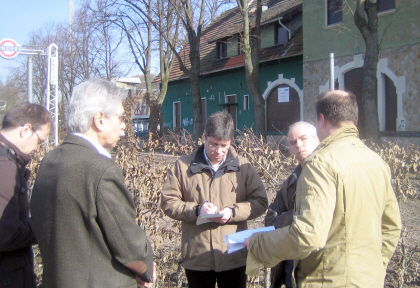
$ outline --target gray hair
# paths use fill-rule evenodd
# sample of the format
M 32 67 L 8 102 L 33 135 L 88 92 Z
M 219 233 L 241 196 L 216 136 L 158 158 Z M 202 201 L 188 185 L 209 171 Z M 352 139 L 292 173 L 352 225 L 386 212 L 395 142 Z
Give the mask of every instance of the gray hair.
M 212 114 L 208 117 L 205 129 L 205 133 L 207 137 L 212 137 L 223 140 L 232 140 L 234 137 L 234 133 L 235 131 L 233 119 L 229 113 L 223 111 L 219 111 Z
M 69 132 L 84 133 L 89 129 L 92 123 L 94 115 L 98 112 L 102 112 L 105 117 L 110 117 L 116 114 L 119 106 L 126 97 L 126 91 L 109 81 L 98 78 L 94 78 L 86 81 L 76 86 L 73 90 L 67 111 L 67 128 Z
M 293 124 L 289 127 L 288 134 L 295 129 L 298 128 L 302 127 L 303 128 L 308 132 L 308 136 L 310 136 L 314 138 L 314 139 L 318 139 L 316 128 L 315 126 L 307 122 L 303 121 L 300 121 Z

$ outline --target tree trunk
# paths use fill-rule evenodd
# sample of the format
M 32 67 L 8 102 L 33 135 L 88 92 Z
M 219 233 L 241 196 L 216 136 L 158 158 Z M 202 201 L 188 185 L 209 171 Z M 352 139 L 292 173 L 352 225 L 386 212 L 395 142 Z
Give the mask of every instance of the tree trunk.
M 358 0 L 356 11 L 354 17 L 355 23 L 360 32 L 363 37 L 366 47 L 366 51 L 363 69 L 362 94 L 362 104 L 364 109 L 365 127 L 365 138 L 371 140 L 375 143 L 379 144 L 379 124 L 377 104 L 377 76 L 376 78 L 379 49 L 378 45 L 377 28 L 378 24 L 377 15 L 377 1 L 367 0 Z
M 250 28 L 248 12 L 248 5 L 247 1 L 237 0 L 239 6 L 243 17 L 244 29 L 242 44 L 243 55 L 244 55 L 246 79 L 247 83 L 247 87 L 253 101 L 254 109 L 254 134 L 258 137 L 262 137 L 266 140 L 266 127 L 265 123 L 266 119 L 265 110 L 265 101 L 262 96 L 261 92 L 259 76 L 259 59 L 260 37 L 261 4 L 261 0 L 257 0 L 257 5 L 255 27 L 251 29 Z

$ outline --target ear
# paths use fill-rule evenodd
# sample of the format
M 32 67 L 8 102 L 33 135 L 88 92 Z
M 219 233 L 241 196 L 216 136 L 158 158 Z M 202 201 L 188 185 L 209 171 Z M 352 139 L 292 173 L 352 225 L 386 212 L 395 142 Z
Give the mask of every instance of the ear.
M 206 141 L 206 137 L 207 137 L 205 132 L 203 132 L 202 138 L 202 142 L 205 142 Z
M 23 125 L 22 125 L 20 130 L 19 135 L 21 138 L 27 138 L 31 137 L 33 133 L 32 129 L 32 125 L 28 123 Z
M 103 113 L 102 112 L 98 112 L 94 114 L 92 125 L 95 130 L 104 131 L 105 127 L 105 122 L 104 124 L 105 117 Z
M 326 120 L 324 115 L 321 113 L 320 113 L 318 117 L 318 121 L 319 121 L 321 129 L 322 128 L 324 128 L 326 124 Z

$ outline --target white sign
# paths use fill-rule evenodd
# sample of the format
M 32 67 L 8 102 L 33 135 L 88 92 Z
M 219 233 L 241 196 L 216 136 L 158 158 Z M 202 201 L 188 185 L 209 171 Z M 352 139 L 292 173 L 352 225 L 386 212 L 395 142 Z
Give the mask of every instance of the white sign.
M 278 101 L 279 103 L 284 102 L 289 102 L 289 87 L 281 87 L 279 88 L 278 89 Z
M 4 39 L 0 41 L 0 56 L 1 56 L 6 59 L 11 59 L 17 56 L 20 50 L 21 46 L 22 45 L 18 45 L 14 40 L 10 39 Z

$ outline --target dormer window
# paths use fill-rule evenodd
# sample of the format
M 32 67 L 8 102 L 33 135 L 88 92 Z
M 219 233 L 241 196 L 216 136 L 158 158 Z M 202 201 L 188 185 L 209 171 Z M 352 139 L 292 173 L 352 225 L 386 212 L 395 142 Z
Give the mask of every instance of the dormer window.
M 222 59 L 227 57 L 227 44 L 226 40 L 222 40 L 217 42 L 217 59 Z
M 343 22 L 342 21 L 342 0 L 327 0 L 327 25 L 332 25 Z
M 276 24 L 275 31 L 275 45 L 281 45 L 287 43 L 289 39 L 288 38 L 288 33 L 284 27 L 279 24 Z

